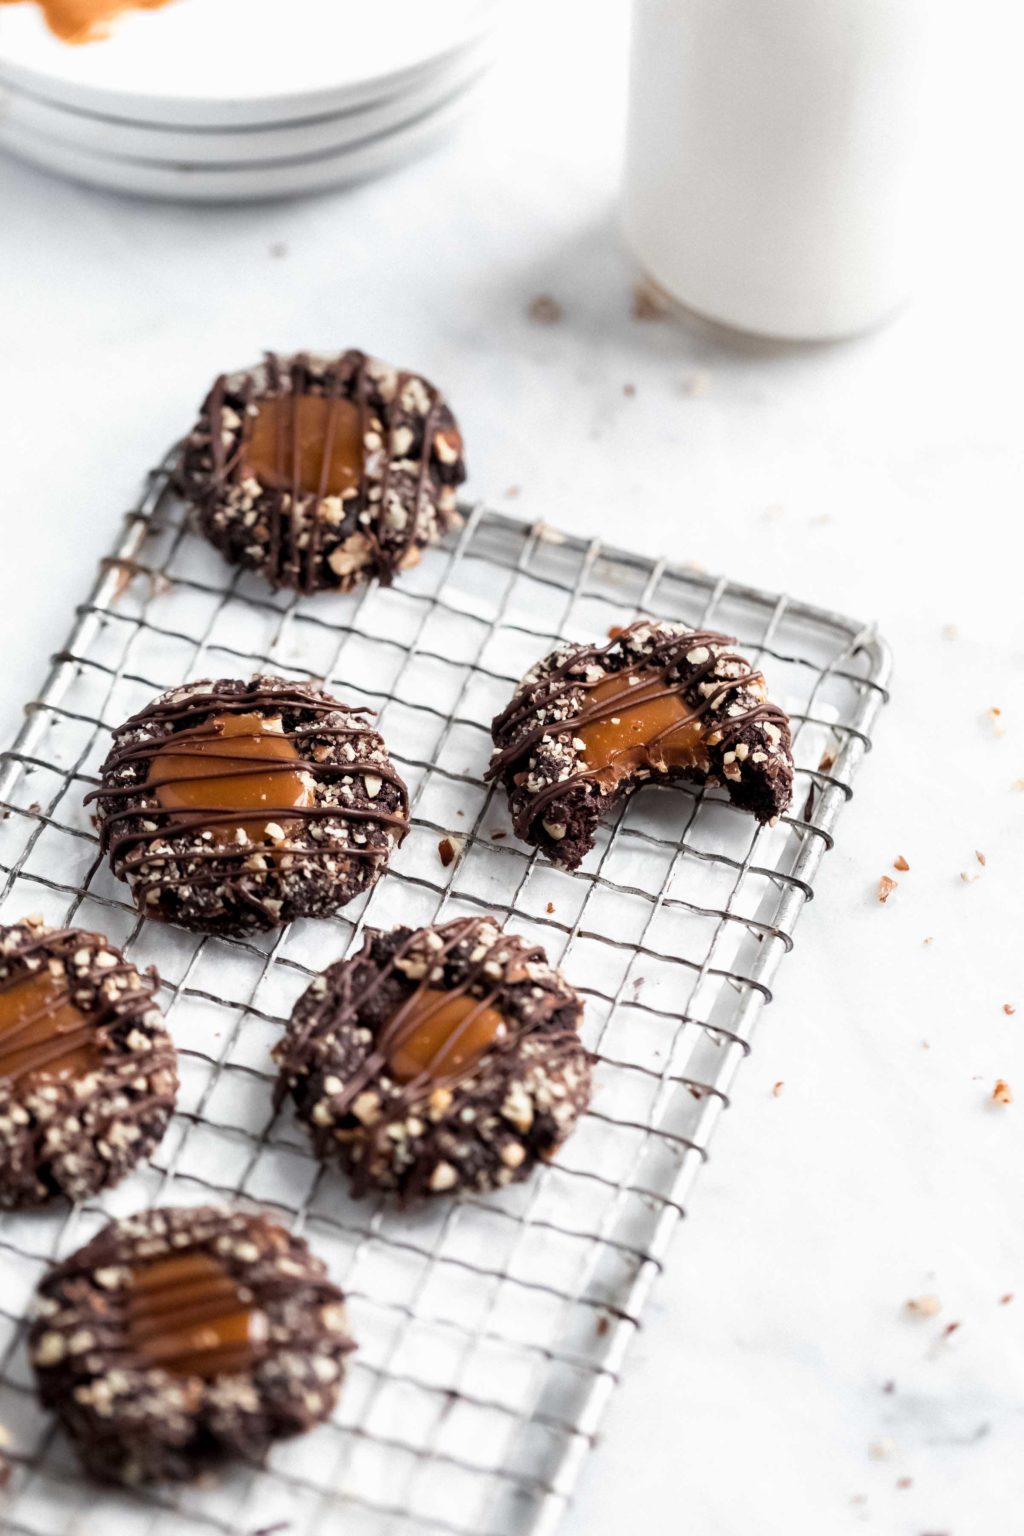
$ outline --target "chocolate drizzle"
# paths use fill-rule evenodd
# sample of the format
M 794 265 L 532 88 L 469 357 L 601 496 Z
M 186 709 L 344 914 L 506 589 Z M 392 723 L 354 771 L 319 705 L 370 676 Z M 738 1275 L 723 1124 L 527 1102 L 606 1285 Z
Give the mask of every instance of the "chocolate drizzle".
M 495 750 L 485 778 L 505 777 L 514 805 L 514 830 L 525 840 L 536 840 L 536 826 L 552 803 L 583 787 L 607 795 L 630 790 L 635 782 L 635 766 L 627 760 L 634 747 L 618 747 L 601 761 L 590 762 L 584 737 L 589 727 L 609 722 L 642 691 L 648 703 L 676 695 L 686 709 L 643 740 L 646 777 L 708 777 L 721 765 L 726 782 L 741 777 L 727 753 L 742 737 L 770 739 L 774 730 L 788 753 L 789 729 L 785 712 L 763 698 L 764 676 L 730 648 L 731 638 L 712 631 L 685 631 L 645 619 L 618 631 L 608 644 L 575 646 L 539 664 L 492 723 Z M 543 783 L 529 768 L 533 755 L 550 743 L 568 748 L 566 762 Z M 665 749 L 673 735 L 689 726 L 694 760 L 672 762 Z M 622 676 L 622 688 L 608 691 L 609 678 Z
M 460 1109 L 472 1101 L 471 1081 L 487 1071 L 487 1061 L 513 1063 L 527 1040 L 541 1035 L 552 1059 L 564 1054 L 585 1056 L 578 1033 L 579 1000 L 548 967 L 543 949 L 497 929 L 491 920 L 465 917 L 433 929 L 397 930 L 390 936 L 367 931 L 360 953 L 325 972 L 326 991 L 319 991 L 316 983 L 298 1004 L 288 1035 L 273 1053 L 281 1069 L 276 1105 L 315 1068 L 319 1040 L 338 1040 L 356 1031 L 369 1030 L 373 1040 L 330 1094 L 331 1126 L 359 1128 L 359 1099 L 371 1089 L 383 1100 L 381 1114 L 364 1129 L 368 1145 L 354 1172 L 354 1193 L 360 1195 L 370 1186 L 374 1154 L 388 1142 L 390 1128 L 442 1091 L 451 1123 L 457 1124 Z M 407 1050 L 414 1036 L 443 1007 L 463 998 L 473 1005 L 436 1042 L 436 1048 L 412 1074 L 394 1072 L 394 1057 Z M 482 1040 L 463 1055 L 456 1048 L 488 1013 L 500 1017 L 501 1030 L 492 1018 Z M 313 1135 L 321 1154 L 330 1148 L 331 1137 L 315 1129 Z M 550 987 L 536 986 L 535 971 L 542 966 Z M 405 1196 L 420 1192 L 407 1185 Z
M 233 874 L 243 901 L 255 896 L 256 875 L 275 874 L 282 878 L 304 866 L 313 868 L 341 860 L 369 864 L 371 878 L 408 831 L 408 796 L 364 710 L 346 706 L 308 685 L 257 677 L 247 684 L 230 681 L 201 684 L 160 697 L 117 730 L 97 788 L 85 798 L 98 806 L 101 844 L 117 874 L 139 884 L 150 905 L 149 891 L 219 891 Z M 276 726 L 264 736 L 275 755 L 252 756 L 247 749 L 208 751 L 225 721 L 237 716 L 266 718 Z M 238 784 L 240 805 L 225 805 L 225 795 L 211 793 L 203 804 L 201 784 Z M 344 840 L 314 838 L 305 829 L 314 823 L 346 828 Z M 169 807 L 167 790 L 186 785 L 199 799 Z M 190 757 L 204 753 L 201 777 L 182 769 Z M 265 803 L 278 776 L 286 790 L 279 804 Z M 229 738 L 258 746 L 259 732 L 244 730 Z M 308 792 L 297 798 L 296 780 L 308 782 Z M 249 835 L 262 826 L 271 830 L 263 838 Z
M 327 360 L 299 354 L 287 360 L 268 352 L 262 369 L 240 375 L 220 375 L 204 404 L 199 432 L 187 444 L 183 472 L 185 490 L 198 502 L 207 534 L 232 557 L 259 566 L 273 587 L 290 586 L 306 594 L 373 576 L 386 583 L 432 536 L 423 519 L 428 508 L 442 530 L 455 516 L 441 494 L 464 479 L 459 433 L 440 392 L 417 374 L 398 372 L 386 397 L 379 382 L 383 366 L 359 350 L 351 350 Z M 262 405 L 312 396 L 328 400 L 315 487 L 310 484 L 309 457 L 300 451 L 296 409 L 275 411 L 276 440 L 272 470 L 261 474 L 252 460 L 254 426 Z M 352 405 L 358 413 L 359 449 L 353 483 L 336 493 L 330 485 L 336 438 L 345 429 L 341 407 Z M 422 414 L 403 408 L 406 387 L 414 387 Z M 397 483 L 396 465 L 400 460 L 404 471 L 416 467 L 412 483 Z M 233 515 L 224 511 L 236 502 L 242 515 L 240 528 L 232 532 Z M 439 432 L 448 446 L 443 459 L 436 448 Z M 204 442 L 209 468 L 203 467 Z

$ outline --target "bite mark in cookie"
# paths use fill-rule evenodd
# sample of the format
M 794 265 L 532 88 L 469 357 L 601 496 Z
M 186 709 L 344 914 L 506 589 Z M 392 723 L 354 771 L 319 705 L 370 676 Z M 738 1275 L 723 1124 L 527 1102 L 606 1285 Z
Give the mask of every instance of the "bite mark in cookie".
M 172 1112 L 178 1087 L 176 1054 L 155 999 L 158 982 L 154 972 L 141 973 L 101 935 L 76 929 L 54 930 L 33 917 L 0 929 L 0 1207 L 36 1206 L 59 1194 L 80 1201 L 116 1183 L 160 1142 Z
M 350 1342 L 342 1294 L 304 1242 L 261 1216 L 206 1207 L 157 1209 L 112 1224 L 43 1277 L 28 1345 L 42 1403 L 59 1415 L 87 1469 L 99 1478 L 128 1485 L 189 1480 L 231 1456 L 256 1463 L 277 1439 L 304 1431 L 328 1417 L 338 1397 Z
M 366 712 L 343 704 L 316 686 L 258 675 L 248 682 L 226 680 L 195 682 L 162 696 L 114 732 L 114 744 L 101 770 L 101 785 L 86 798 L 96 802 L 102 844 L 115 874 L 127 880 L 143 915 L 171 920 L 200 931 L 237 933 L 276 926 L 297 917 L 330 915 L 375 882 L 408 829 L 408 794 Z
M 597 827 L 608 809 L 640 784 L 681 778 L 707 785 L 724 784 L 733 803 L 752 812 L 760 822 L 773 822 L 791 802 L 793 769 L 789 723 L 784 711 L 768 701 L 763 675 L 732 649 L 730 638 L 710 631 L 692 631 L 679 624 L 644 619 L 616 633 L 607 646 L 563 646 L 537 664 L 521 682 L 507 708 L 492 721 L 494 751 L 487 777 L 503 780 L 518 837 L 543 849 L 554 861 L 574 869 L 594 845 Z
M 591 1061 L 578 1036 L 581 1001 L 540 949 L 502 931 L 491 918 L 462 918 L 438 927 L 366 933 L 361 951 L 318 976 L 297 1004 L 286 1037 L 274 1053 L 281 1070 L 278 1100 L 290 1092 L 319 1157 L 335 1156 L 351 1176 L 355 1193 L 393 1189 L 404 1200 L 446 1191 L 487 1191 L 526 1178 L 538 1161 L 552 1158 L 590 1099 Z
M 337 355 L 267 356 L 264 364 L 217 380 L 201 408 L 199 420 L 185 443 L 178 479 L 182 492 L 193 505 L 201 532 L 232 562 L 261 572 L 274 587 L 289 587 L 308 593 L 323 589 L 347 590 L 374 577 L 386 584 L 459 521 L 455 491 L 465 478 L 462 440 L 456 421 L 439 390 L 421 377 L 353 350 Z

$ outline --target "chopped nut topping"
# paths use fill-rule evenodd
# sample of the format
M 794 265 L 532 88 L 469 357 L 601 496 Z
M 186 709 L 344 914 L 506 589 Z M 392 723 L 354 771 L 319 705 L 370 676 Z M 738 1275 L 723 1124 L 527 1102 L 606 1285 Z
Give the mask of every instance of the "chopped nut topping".
M 919 1297 L 909 1299 L 906 1304 L 906 1310 L 911 1314 L 916 1316 L 929 1317 L 935 1316 L 941 1309 L 941 1303 L 938 1297 L 932 1294 L 926 1294 Z
M 1012 1093 L 1008 1083 L 1003 1078 L 997 1079 L 993 1089 L 991 1097 L 994 1102 L 1001 1105 L 1009 1105 L 1012 1101 Z
M 908 872 L 910 867 L 908 862 L 903 855 L 898 855 L 894 860 L 894 868 L 901 872 Z
M 886 874 L 879 879 L 877 893 L 877 898 L 879 902 L 884 904 L 889 898 L 892 893 L 897 887 L 898 883 Z

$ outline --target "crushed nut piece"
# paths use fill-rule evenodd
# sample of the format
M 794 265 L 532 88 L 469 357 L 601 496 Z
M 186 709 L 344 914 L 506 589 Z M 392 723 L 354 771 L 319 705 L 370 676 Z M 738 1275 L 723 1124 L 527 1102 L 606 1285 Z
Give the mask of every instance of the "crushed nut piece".
M 908 862 L 903 855 L 898 855 L 894 860 L 894 868 L 901 872 L 908 872 L 910 867 Z
M 458 843 L 450 837 L 444 837 L 438 841 L 438 854 L 443 867 L 447 868 L 453 863 L 457 856 L 459 849 Z
M 886 874 L 879 878 L 877 893 L 877 898 L 879 902 L 884 904 L 889 898 L 892 893 L 897 887 L 898 883 Z
M 535 296 L 530 302 L 527 312 L 530 319 L 539 324 L 550 325 L 560 322 L 563 317 L 563 310 L 561 304 L 552 296 L 545 294 Z
M 773 1084 L 771 1092 L 774 1098 L 778 1098 L 783 1091 L 784 1083 L 781 1079 Z
M 1012 1093 L 1008 1083 L 1004 1079 L 1000 1078 L 996 1080 L 991 1096 L 993 1101 L 1001 1105 L 1009 1105 L 1012 1101 Z
M 926 1294 L 919 1297 L 909 1299 L 906 1303 L 906 1310 L 911 1314 L 916 1316 L 929 1317 L 935 1316 L 941 1309 L 941 1302 L 935 1294 Z

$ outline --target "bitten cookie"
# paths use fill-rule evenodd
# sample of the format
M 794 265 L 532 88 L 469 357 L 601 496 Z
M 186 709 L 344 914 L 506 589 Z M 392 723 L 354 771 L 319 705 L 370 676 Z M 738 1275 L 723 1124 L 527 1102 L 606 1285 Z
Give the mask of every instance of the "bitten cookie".
M 196 682 L 166 693 L 115 731 L 113 746 L 101 770 L 101 785 L 86 798 L 96 803 L 101 842 L 116 876 L 128 881 L 140 912 L 200 931 L 234 933 L 271 928 L 300 916 L 329 916 L 375 882 L 408 829 L 406 788 L 365 712 L 345 705 L 313 685 L 258 675 L 247 682 L 228 680 Z
M 343 1298 L 305 1242 L 260 1216 L 207 1207 L 155 1209 L 109 1225 L 84 1247 L 48 1272 L 39 1288 L 28 1343 L 42 1404 L 58 1413 L 86 1468 L 101 1479 L 127 1485 L 188 1480 L 229 1456 L 260 1460 L 274 1441 L 309 1429 L 332 1412 L 343 1377 L 345 1354 L 351 1349 Z
M 437 927 L 366 933 L 361 952 L 328 968 L 297 1002 L 287 1034 L 274 1053 L 281 1071 L 277 1102 L 290 1092 L 319 1157 L 335 1156 L 351 1177 L 356 1195 L 372 1189 L 396 1191 L 403 1200 L 445 1191 L 488 1191 L 526 1178 L 538 1159 L 551 1159 L 590 1100 L 591 1061 L 577 1034 L 582 1002 L 540 950 L 501 930 L 491 918 L 463 918 Z
M 339 355 L 267 356 L 263 365 L 217 379 L 185 444 L 179 474 L 180 489 L 194 507 L 201 531 L 231 562 L 260 571 L 274 587 L 290 587 L 308 593 L 324 588 L 347 590 L 374 577 L 389 584 L 396 572 L 418 562 L 421 550 L 458 523 L 456 488 L 465 478 L 462 437 L 442 393 L 423 378 L 352 350 Z
M 154 999 L 158 983 L 155 971 L 142 974 L 102 935 L 76 929 L 52 930 L 36 917 L 0 928 L 0 1207 L 38 1206 L 57 1194 L 80 1201 L 116 1183 L 160 1142 L 173 1109 L 178 1086 L 176 1053 Z
M 607 810 L 642 783 L 685 779 L 701 784 L 725 786 L 731 801 L 764 823 L 773 822 L 791 804 L 793 772 L 790 730 L 785 712 L 767 700 L 764 676 L 730 648 L 732 640 L 716 633 L 691 631 L 681 624 L 648 620 L 619 631 L 608 645 L 563 646 L 539 662 L 523 679 L 506 709 L 492 721 L 494 752 L 486 778 L 500 778 L 506 789 L 517 836 L 543 849 L 554 861 L 574 870 L 594 845 L 597 826 Z

